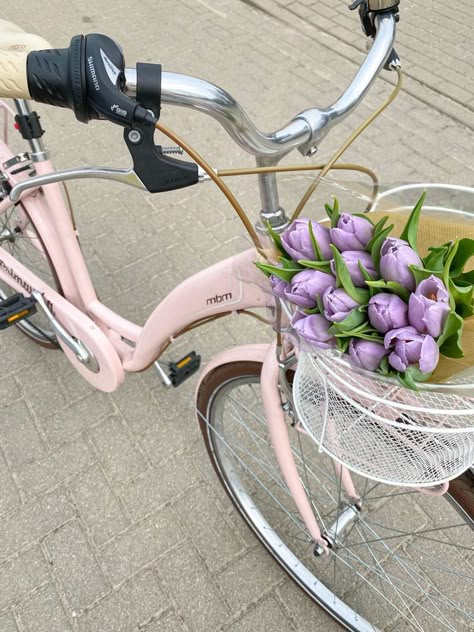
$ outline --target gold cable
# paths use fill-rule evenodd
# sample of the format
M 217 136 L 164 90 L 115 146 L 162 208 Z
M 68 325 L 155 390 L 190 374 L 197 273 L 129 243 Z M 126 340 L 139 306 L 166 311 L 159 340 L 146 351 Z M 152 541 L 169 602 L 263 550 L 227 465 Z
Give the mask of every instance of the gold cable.
M 396 69 L 398 77 L 397 83 L 394 89 L 388 98 L 355 130 L 335 153 L 326 164 L 322 171 L 317 175 L 314 181 L 307 190 L 291 217 L 290 221 L 295 220 L 300 214 L 306 204 L 318 186 L 322 179 L 334 165 L 334 164 L 349 147 L 368 126 L 390 105 L 400 92 L 403 82 L 403 76 L 400 68 L 398 66 Z
M 308 165 L 273 166 L 267 167 L 244 168 L 236 169 L 218 170 L 217 172 L 220 177 L 240 176 L 267 173 L 294 172 L 299 171 L 306 171 L 321 170 L 325 168 L 327 163 L 322 164 Z M 376 174 L 372 170 L 365 166 L 351 163 L 341 163 L 332 165 L 330 169 L 340 170 L 357 171 L 364 173 L 370 177 L 373 182 L 372 197 L 366 208 L 367 212 L 371 208 L 379 189 L 379 180 Z
M 212 168 L 194 149 L 165 126 L 157 122 L 155 127 L 183 149 L 210 177 L 226 197 L 237 213 L 249 234 L 258 252 L 261 252 L 261 245 L 255 229 L 236 198 L 228 187 Z

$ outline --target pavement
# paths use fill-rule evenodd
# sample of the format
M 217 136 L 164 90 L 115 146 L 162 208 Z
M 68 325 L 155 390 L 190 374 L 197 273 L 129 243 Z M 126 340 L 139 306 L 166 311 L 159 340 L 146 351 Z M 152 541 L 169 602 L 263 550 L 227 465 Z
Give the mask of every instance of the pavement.
M 110 396 L 93 391 L 70 367 L 63 354 L 40 349 L 16 331 L 7 330 L 0 337 L 0 632 L 228 632 L 304 632 L 337 629 L 324 613 L 306 599 L 250 535 L 214 479 L 193 415 L 192 398 L 195 377 L 176 390 L 165 390 L 153 369 L 128 377 L 123 388 Z M 165 69 L 206 77 L 234 94 L 262 130 L 277 129 L 305 107 L 330 104 L 348 84 L 364 54 L 365 47 L 356 16 L 348 11 L 345 2 L 300 0 L 143 0 L 135 5 L 121 0 L 111 3 L 19 0 L 3 5 L 1 15 L 42 36 L 58 47 L 67 46 L 71 36 L 81 32 L 104 32 L 122 43 L 129 66 L 136 60 L 161 62 Z M 402 0 L 397 50 L 403 61 L 406 77 L 402 95 L 347 153 L 347 160 L 368 163 L 387 181 L 422 180 L 474 184 L 474 57 L 472 45 L 474 6 L 470 0 L 417 2 Z M 229 207 L 209 185 L 154 197 L 98 181 L 70 185 L 82 246 L 102 302 L 141 324 L 156 304 L 181 278 L 235 252 L 245 246 L 243 231 Z M 78 124 L 70 112 L 38 107 L 55 164 L 61 168 L 100 164 L 126 166 L 120 131 L 102 123 Z M 185 137 L 216 167 L 251 165 L 250 158 L 232 144 L 216 123 L 188 110 L 163 109 L 162 121 Z M 267 339 L 259 326 L 234 319 L 204 328 L 172 348 L 172 358 L 194 347 L 206 360 L 231 344 Z M 391 90 L 393 75 L 383 75 L 357 113 L 345 120 L 322 146 L 317 158 L 323 160 Z M 253 179 L 244 178 L 234 189 L 253 218 L 260 204 Z M 286 183 L 281 202 L 288 208 L 295 204 L 307 180 Z

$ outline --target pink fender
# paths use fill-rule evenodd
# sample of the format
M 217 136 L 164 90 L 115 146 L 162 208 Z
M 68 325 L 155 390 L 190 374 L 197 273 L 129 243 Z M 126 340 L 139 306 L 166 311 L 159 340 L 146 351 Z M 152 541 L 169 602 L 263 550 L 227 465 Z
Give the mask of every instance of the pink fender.
M 217 367 L 230 363 L 242 361 L 259 362 L 263 364 L 268 350 L 268 344 L 252 344 L 248 345 L 241 345 L 225 351 L 212 358 L 210 362 L 206 365 L 200 375 L 198 383 L 196 387 L 196 396 L 203 380 L 211 371 Z

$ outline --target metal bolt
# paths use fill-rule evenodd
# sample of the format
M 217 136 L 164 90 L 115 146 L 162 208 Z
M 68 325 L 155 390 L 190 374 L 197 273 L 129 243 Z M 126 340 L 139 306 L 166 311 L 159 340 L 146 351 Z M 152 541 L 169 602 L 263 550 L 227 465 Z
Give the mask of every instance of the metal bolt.
M 140 132 L 137 130 L 133 129 L 129 131 L 128 136 L 129 141 L 133 143 L 134 144 L 136 144 L 140 142 L 142 137 Z
M 162 153 L 165 155 L 180 154 L 180 155 L 184 153 L 184 151 L 181 147 L 177 146 L 173 146 L 169 147 L 162 147 Z
M 314 146 L 307 151 L 306 155 L 307 157 L 311 157 L 317 153 L 318 149 L 318 147 Z

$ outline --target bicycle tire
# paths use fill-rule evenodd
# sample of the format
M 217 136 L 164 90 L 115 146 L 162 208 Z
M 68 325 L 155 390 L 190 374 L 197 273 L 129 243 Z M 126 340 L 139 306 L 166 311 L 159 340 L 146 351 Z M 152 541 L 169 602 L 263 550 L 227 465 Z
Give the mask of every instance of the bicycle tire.
M 56 271 L 33 221 L 22 204 L 13 206 L 0 216 L 0 235 L 6 236 L 10 232 L 11 238 L 2 240 L 1 245 L 24 265 L 43 280 L 56 289 L 59 294 L 63 294 Z M 44 315 L 38 312 L 32 316 L 19 322 L 15 326 L 31 340 L 45 348 L 52 349 L 60 348 L 56 337 Z M 4 299 L 18 291 L 0 280 L 0 298 Z
M 358 490 L 364 489 L 361 516 L 351 525 L 328 556 L 314 558 L 312 541 L 294 507 L 293 501 L 280 475 L 268 437 L 259 390 L 261 363 L 243 361 L 218 366 L 203 379 L 197 394 L 197 415 L 209 457 L 220 481 L 231 500 L 245 521 L 272 556 L 309 597 L 344 627 L 351 630 L 408 630 L 469 629 L 474 621 L 470 588 L 474 581 L 467 558 L 472 554 L 472 522 L 465 520 L 442 498 L 423 495 L 413 490 L 398 489 L 354 476 Z M 341 486 L 334 492 L 334 484 L 338 484 L 329 457 L 318 453 L 317 446 L 308 438 L 290 427 L 294 455 L 313 504 L 323 523 L 333 522 L 342 500 Z M 393 525 L 393 516 L 402 520 L 414 512 L 419 512 L 424 521 L 420 528 L 407 533 L 403 524 Z M 331 585 L 332 577 L 336 577 L 336 564 L 338 574 L 346 569 L 339 588 Z M 302 544 L 296 539 L 295 532 L 306 541 Z M 364 578 L 359 570 L 368 565 Z M 327 507 L 331 502 L 334 506 L 331 514 Z M 445 556 L 440 562 L 437 555 L 441 553 Z M 458 596 L 458 601 L 453 601 L 452 593 Z M 302 441 L 311 443 L 302 448 Z M 455 542 L 448 535 L 456 535 Z M 380 555 L 384 554 L 383 567 Z

